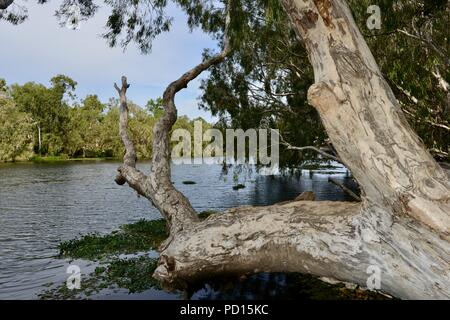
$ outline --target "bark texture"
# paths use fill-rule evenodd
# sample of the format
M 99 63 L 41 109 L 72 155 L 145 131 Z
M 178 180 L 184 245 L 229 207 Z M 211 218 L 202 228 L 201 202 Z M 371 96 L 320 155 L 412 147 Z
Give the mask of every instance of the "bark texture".
M 352 172 L 364 191 L 367 202 L 395 209 L 398 214 L 407 214 L 441 232 L 448 235 L 450 231 L 450 186 L 448 177 L 427 151 L 423 144 L 407 123 L 396 99 L 381 73 L 371 53 L 358 29 L 345 2 L 337 0 L 308 1 L 296 0 L 285 0 L 283 3 L 291 19 L 295 29 L 305 44 L 315 73 L 315 84 L 309 89 L 308 100 L 319 112 L 328 134 L 341 159 Z
M 398 223 L 392 225 L 391 234 L 383 239 L 369 241 L 361 236 L 362 227 L 360 222 L 361 208 L 360 203 L 319 201 L 294 201 L 289 203 L 264 207 L 242 207 L 229 210 L 219 215 L 214 215 L 178 233 L 161 253 L 160 264 L 154 276 L 170 288 L 175 287 L 179 288 L 208 277 L 225 274 L 242 274 L 262 272 L 301 272 L 338 280 L 361 284 L 364 288 L 370 275 L 369 267 L 377 266 L 380 270 L 381 290 L 394 296 L 406 299 L 438 299 L 449 298 L 448 263 L 450 256 L 450 245 L 428 228 L 419 224 L 411 226 Z
M 122 87 L 115 86 L 120 96 L 120 135 L 126 151 L 123 165 L 118 169 L 119 173 L 115 180 L 120 185 L 127 183 L 141 195 L 149 199 L 152 203 L 161 213 L 168 223 L 171 237 L 181 230 L 199 221 L 197 214 L 186 197 L 174 187 L 171 181 L 170 134 L 173 125 L 177 118 L 177 111 L 174 100 L 177 93 L 188 86 L 189 82 L 213 65 L 222 62 L 231 50 L 226 39 L 223 50 L 218 54 L 207 59 L 184 74 L 180 78 L 169 84 L 163 95 L 164 114 L 155 125 L 153 132 L 152 163 L 150 172 L 148 176 L 136 168 L 136 156 L 134 145 L 127 132 L 128 112 L 126 97 L 126 92 L 128 88 L 126 77 L 122 77 Z M 226 19 L 228 27 L 230 18 L 227 12 Z
M 175 94 L 209 66 L 223 60 L 227 50 L 189 71 L 169 86 L 164 94 L 165 113 L 155 128 L 153 147 L 154 156 L 150 175 L 146 176 L 135 168 L 135 163 L 127 164 L 127 152 L 124 165 L 119 169 L 121 179 L 152 201 L 170 223 L 170 237 L 160 249 L 161 257 L 154 276 L 168 286 L 182 287 L 200 279 L 223 273 L 252 273 L 262 271 L 304 272 L 329 278 L 366 285 L 369 267 L 380 268 L 381 290 L 400 298 L 450 298 L 450 192 L 449 175 L 440 168 L 408 125 L 391 90 L 383 78 L 373 57 L 358 29 L 344 0 L 281 0 L 299 36 L 306 46 L 315 74 L 315 83 L 308 92 L 308 100 L 319 112 L 329 136 L 341 159 L 352 172 L 363 190 L 361 203 L 297 201 L 266 207 L 240 207 L 200 221 L 186 198 L 174 188 L 170 181 L 169 132 L 176 119 Z M 120 132 L 125 146 L 127 146 L 126 128 Z

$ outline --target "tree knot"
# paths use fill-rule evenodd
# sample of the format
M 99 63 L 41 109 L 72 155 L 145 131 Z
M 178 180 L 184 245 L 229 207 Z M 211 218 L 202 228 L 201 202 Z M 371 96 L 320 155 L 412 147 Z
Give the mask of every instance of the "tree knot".
M 344 103 L 347 99 L 342 89 L 338 86 L 336 84 L 332 85 L 322 81 L 318 83 L 314 84 L 309 88 L 307 97 L 308 99 L 308 103 L 317 109 L 322 114 L 333 107 Z
M 171 272 L 175 270 L 176 264 L 175 259 L 166 255 L 161 255 L 160 260 L 160 264 L 163 264 L 166 268 L 168 272 Z

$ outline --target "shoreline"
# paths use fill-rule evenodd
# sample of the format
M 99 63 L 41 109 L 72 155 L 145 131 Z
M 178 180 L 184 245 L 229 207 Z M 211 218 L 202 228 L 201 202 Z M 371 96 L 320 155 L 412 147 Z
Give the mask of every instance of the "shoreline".
M 0 161 L 0 164 L 12 164 L 16 163 L 20 164 L 25 163 L 42 163 L 63 162 L 71 162 L 94 161 L 121 161 L 121 159 L 120 158 L 110 157 L 79 158 L 75 158 L 60 156 L 35 156 L 27 160 L 4 161 Z

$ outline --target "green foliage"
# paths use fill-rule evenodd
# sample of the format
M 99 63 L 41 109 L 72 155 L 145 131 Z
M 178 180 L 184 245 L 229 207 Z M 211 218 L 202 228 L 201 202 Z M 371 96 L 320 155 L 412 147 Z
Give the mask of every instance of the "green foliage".
M 308 105 L 306 96 L 308 87 L 313 83 L 313 73 L 305 50 L 292 32 L 287 18 L 278 1 L 265 0 L 267 1 L 240 1 L 245 13 L 235 20 L 245 25 L 240 30 L 246 34 L 240 36 L 233 46 L 233 54 L 224 62 L 211 68 L 208 78 L 202 82 L 201 106 L 220 118 L 218 126 L 224 129 L 229 127 L 246 129 L 253 128 L 268 128 L 279 129 L 284 139 L 293 145 L 301 146 L 308 145 L 320 145 L 324 143 L 326 136 L 318 114 L 315 109 Z M 296 166 L 316 154 L 306 152 L 302 153 L 281 148 L 280 153 L 280 163 L 282 167 Z
M 233 22 L 246 24 L 232 32 L 240 32 L 239 41 L 233 42 L 234 53 L 225 62 L 211 68 L 208 78 L 202 82 L 202 107 L 220 118 L 218 126 L 248 129 L 266 127 L 279 129 L 284 139 L 292 145 L 299 146 L 328 144 L 327 136 L 316 110 L 307 103 L 307 90 L 314 81 L 313 73 L 306 51 L 291 30 L 286 16 L 279 6 L 279 1 L 252 1 L 252 7 L 242 0 L 233 2 L 245 9 L 245 13 L 236 15 Z M 435 75 L 436 70 L 450 83 L 450 66 L 446 63 L 450 54 L 448 27 L 450 16 L 450 8 L 446 8 L 446 1 L 409 1 L 405 2 L 379 1 L 356 1 L 349 1 L 357 22 L 378 62 L 401 104 L 411 125 L 437 158 L 449 158 L 450 96 L 441 88 Z M 280 153 L 281 167 L 297 166 L 318 156 L 313 152 L 300 152 L 281 148 Z M 381 30 L 369 31 L 366 25 L 368 5 L 380 5 L 383 21 Z M 396 29 L 404 29 L 411 33 L 417 29 L 424 38 L 430 37 L 433 45 L 443 54 L 438 53 L 428 45 L 399 33 Z M 411 96 L 419 101 L 415 104 Z
M 75 97 L 74 93 L 77 83 L 65 75 L 59 75 L 51 79 L 51 87 L 31 82 L 20 85 L 15 84 L 9 87 L 3 79 L 0 83 L 0 98 L 7 107 L 0 111 L 5 119 L 11 118 L 8 125 L 0 129 L 8 137 L 2 140 L 3 152 L 0 161 L 26 160 L 31 157 L 34 161 L 43 161 L 60 160 L 68 158 L 121 158 L 125 152 L 119 134 L 119 101 L 113 97 L 107 104 L 102 103 L 96 95 L 88 95 L 79 103 L 75 102 Z M 145 110 L 129 100 L 129 132 L 135 144 L 138 159 L 151 159 L 152 150 L 153 128 L 164 112 L 161 98 L 148 101 Z M 192 120 L 182 115 L 175 124 L 173 129 L 182 128 L 193 134 L 194 130 L 194 121 L 202 120 L 203 131 L 213 127 L 201 118 Z M 41 147 L 39 150 L 39 128 L 41 132 Z M 19 121 L 19 125 L 11 121 Z M 10 133 L 14 129 L 15 135 Z M 18 107 L 13 108 L 11 103 Z M 30 150 L 26 151 L 25 145 Z
M 38 295 L 39 299 L 45 300 L 50 299 L 80 299 L 87 298 L 94 293 L 97 293 L 104 289 L 111 288 L 120 288 L 127 289 L 130 293 L 141 292 L 153 288 L 159 289 L 159 285 L 152 275 L 157 266 L 157 259 L 151 258 L 147 256 L 141 256 L 127 259 L 122 259 L 115 257 L 109 261 L 98 266 L 93 273 L 85 276 L 81 282 L 81 288 L 72 290 L 68 289 L 66 283 L 61 284 L 57 286 L 53 286 L 49 283 L 49 289 L 45 290 Z
M 350 0 L 349 2 L 357 23 L 364 34 L 367 42 L 379 65 L 399 101 L 408 121 L 412 127 L 432 152 L 434 156 L 443 160 L 449 160 L 450 136 L 449 132 L 450 122 L 450 94 L 443 89 L 435 73 L 440 74 L 445 81 L 450 82 L 450 36 L 449 32 L 450 10 L 446 0 L 421 0 L 397 2 L 383 0 L 373 1 Z M 368 16 L 366 10 L 369 5 L 380 5 L 382 17 L 381 30 L 368 30 L 366 23 Z M 398 31 L 399 29 L 429 41 L 428 43 L 414 38 Z
M 2 93 L 6 92 L 7 89 L 6 84 L 6 83 L 5 79 L 0 79 L 0 93 L 4 92 Z
M 158 118 L 150 115 L 145 111 L 141 108 L 135 104 L 129 103 L 130 116 L 129 121 L 129 126 L 131 135 L 133 138 L 136 148 L 136 152 L 138 157 L 147 159 L 151 158 L 152 147 L 153 133 L 153 128 L 156 123 Z
M 76 83 L 68 77 L 62 76 L 56 76 L 51 81 L 53 86 L 48 88 L 41 84 L 29 82 L 21 86 L 16 84 L 11 86 L 11 95 L 15 103 L 21 112 L 28 113 L 36 124 L 35 128 L 34 139 L 35 144 L 34 148 L 37 153 L 44 153 L 52 155 L 56 155 L 65 152 L 66 141 L 70 109 L 68 104 L 64 99 L 66 93 L 70 93 L 75 87 Z M 42 145 L 39 150 L 39 129 L 41 129 Z
M 115 46 L 118 44 L 125 48 L 132 41 L 136 43 L 142 52 L 149 52 L 151 48 L 151 43 L 154 38 L 161 33 L 169 31 L 173 19 L 165 14 L 165 8 L 167 5 L 167 0 L 140 1 L 132 0 L 119 2 L 107 0 L 104 2 L 111 6 L 111 13 L 107 20 L 106 25 L 108 30 L 104 35 L 110 46 Z
M 142 256 L 138 258 L 114 260 L 108 267 L 105 272 L 108 283 L 115 282 L 119 287 L 128 289 L 130 293 L 139 292 L 152 288 L 159 288 L 159 283 L 152 276 L 157 266 L 157 259 L 153 259 L 146 256 Z
M 33 155 L 33 136 L 34 124 L 29 114 L 20 111 L 12 101 L 6 98 L 0 97 L 0 161 L 7 161 L 26 160 Z
M 146 110 L 157 120 L 163 115 L 164 111 L 163 105 L 162 107 L 163 102 L 161 98 L 159 98 L 156 100 L 150 99 L 146 105 Z
M 66 241 L 59 244 L 60 255 L 65 257 L 89 259 L 97 259 L 107 255 L 125 253 L 132 253 L 152 250 L 156 250 L 164 239 L 168 236 L 166 229 L 166 225 L 165 220 L 141 220 L 136 223 L 122 226 L 118 231 L 105 235 L 93 234 L 89 234 L 77 239 Z

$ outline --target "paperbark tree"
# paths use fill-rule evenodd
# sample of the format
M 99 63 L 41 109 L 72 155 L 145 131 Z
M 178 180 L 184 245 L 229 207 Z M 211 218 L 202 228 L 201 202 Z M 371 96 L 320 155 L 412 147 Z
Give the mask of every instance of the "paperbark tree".
M 154 276 L 169 287 L 182 287 L 201 279 L 228 273 L 238 274 L 260 272 L 303 272 L 366 286 L 371 271 L 379 269 L 381 290 L 400 298 L 450 298 L 450 186 L 448 173 L 439 167 L 406 122 L 396 99 L 380 72 L 372 55 L 352 18 L 351 13 L 344 0 L 281 0 L 296 32 L 305 45 L 315 74 L 315 84 L 309 89 L 308 100 L 318 111 L 330 138 L 341 159 L 352 172 L 363 190 L 362 203 L 297 201 L 265 207 L 248 207 L 236 208 L 200 221 L 190 203 L 170 182 L 169 132 L 176 118 L 174 95 L 210 66 L 223 60 L 229 50 L 226 45 L 223 52 L 197 66 L 169 85 L 164 94 L 165 113 L 154 129 L 152 168 L 148 176 L 136 169 L 136 159 L 133 145 L 127 134 L 126 78 L 122 78 L 122 88 L 116 86 L 121 98 L 120 134 L 127 151 L 116 181 L 121 184 L 126 182 L 140 194 L 150 199 L 167 220 L 170 228 L 170 236 L 160 249 L 160 260 Z

